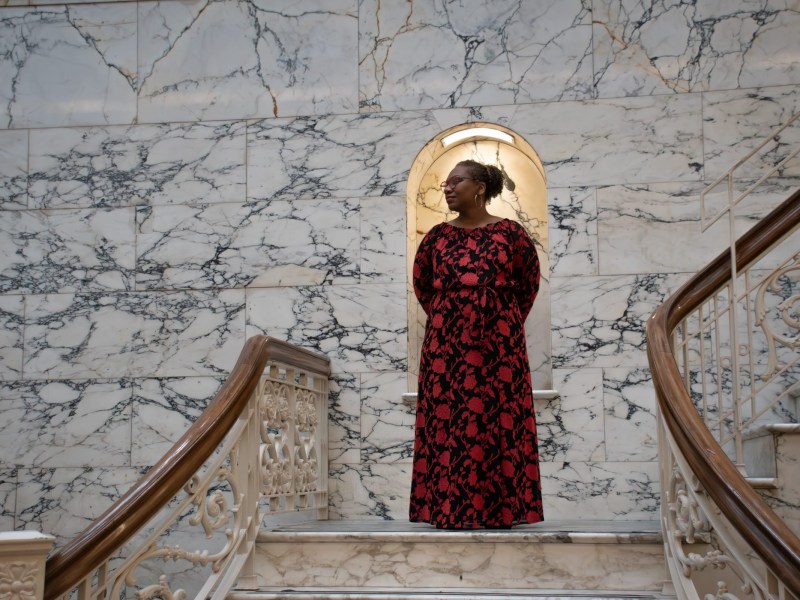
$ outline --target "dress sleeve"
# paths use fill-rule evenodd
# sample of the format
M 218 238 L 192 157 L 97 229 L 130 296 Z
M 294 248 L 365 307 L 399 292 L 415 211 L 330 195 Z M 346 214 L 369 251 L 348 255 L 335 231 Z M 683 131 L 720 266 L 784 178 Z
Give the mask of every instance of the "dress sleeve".
M 434 293 L 433 280 L 434 282 L 433 260 L 434 242 L 430 231 L 423 239 L 416 253 L 413 268 L 413 283 L 415 294 L 420 304 L 427 315 L 429 314 L 429 309 Z
M 539 290 L 540 278 L 540 263 L 534 242 L 520 225 L 514 254 L 513 263 L 515 280 L 514 291 L 523 321 L 527 318 Z

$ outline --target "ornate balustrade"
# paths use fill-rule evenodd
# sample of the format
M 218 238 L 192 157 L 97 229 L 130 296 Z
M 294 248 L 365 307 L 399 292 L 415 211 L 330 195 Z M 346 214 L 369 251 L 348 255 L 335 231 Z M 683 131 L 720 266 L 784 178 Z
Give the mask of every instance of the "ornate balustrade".
M 662 512 L 666 558 L 679 599 L 734 600 L 746 597 L 783 600 L 800 599 L 800 540 L 764 502 L 745 479 L 742 437 L 754 424 L 794 419 L 792 394 L 798 389 L 800 330 L 798 281 L 800 257 L 797 231 L 800 227 L 800 191 L 797 191 L 682 287 L 662 304 L 648 323 L 648 356 L 658 399 Z M 742 219 L 734 210 L 761 191 L 769 178 L 778 175 L 784 183 L 794 177 L 800 144 L 793 151 L 781 140 L 800 132 L 800 114 L 796 116 L 707 189 L 703 197 L 704 220 L 708 226 L 728 215 L 732 240 Z M 771 166 L 740 192 L 734 191 L 740 180 L 735 177 L 752 160 L 761 162 L 768 153 Z M 725 205 L 714 218 L 706 218 L 706 202 L 721 184 L 725 186 Z
M 230 377 L 202 415 L 165 456 L 135 486 L 94 523 L 48 561 L 45 594 L 47 599 L 72 597 L 76 593 L 81 600 L 126 598 L 178 600 L 190 595 L 200 598 L 222 598 L 238 580 L 240 587 L 255 583 L 251 570 L 255 540 L 262 522 L 327 518 L 327 394 L 329 359 L 264 335 L 249 339 Z

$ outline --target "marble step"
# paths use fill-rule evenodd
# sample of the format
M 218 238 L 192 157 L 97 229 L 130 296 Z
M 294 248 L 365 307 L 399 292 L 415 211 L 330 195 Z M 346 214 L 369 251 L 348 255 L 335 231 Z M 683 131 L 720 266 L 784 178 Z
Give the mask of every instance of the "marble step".
M 340 593 L 346 595 L 356 588 L 362 594 L 383 593 L 428 593 L 432 590 L 445 590 L 450 594 L 487 589 L 497 591 L 526 590 L 529 595 L 536 590 L 556 590 L 561 595 L 572 596 L 574 591 L 612 591 L 617 594 L 658 594 L 667 578 L 663 556 L 662 537 L 657 521 L 551 521 L 504 530 L 446 531 L 422 524 L 376 520 L 371 521 L 330 521 L 293 525 L 260 533 L 256 549 L 256 570 L 259 589 L 264 592 L 290 589 L 298 593 Z
M 744 459 L 747 473 L 757 477 L 747 479 L 753 484 L 753 478 L 772 482 L 769 486 L 754 485 L 759 491 L 764 499 L 792 530 L 796 535 L 800 536 L 800 468 L 800 423 L 780 423 L 760 426 L 748 432 L 744 440 Z
M 583 592 L 575 591 L 567 593 L 563 591 L 552 590 L 505 589 L 500 592 L 486 588 L 463 589 L 456 591 L 437 589 L 423 589 L 398 591 L 394 589 L 372 589 L 368 592 L 361 588 L 343 588 L 334 592 L 323 588 L 306 588 L 299 590 L 274 588 L 248 592 L 235 592 L 228 595 L 227 600 L 446 600 L 521 600 L 525 599 L 544 600 L 674 600 L 675 596 L 669 596 L 644 592 L 640 593 L 598 592 Z

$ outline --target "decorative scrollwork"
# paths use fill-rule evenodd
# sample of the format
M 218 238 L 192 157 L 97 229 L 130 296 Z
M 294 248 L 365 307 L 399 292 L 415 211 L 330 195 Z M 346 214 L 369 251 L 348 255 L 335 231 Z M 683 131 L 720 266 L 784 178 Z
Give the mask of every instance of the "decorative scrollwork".
M 158 584 L 147 586 L 136 593 L 137 600 L 151 600 L 154 598 L 160 598 L 164 600 L 183 600 L 187 595 L 185 591 L 181 589 L 173 592 L 170 588 L 165 575 L 160 575 Z
M 791 263 L 775 270 L 767 276 L 758 288 L 756 296 L 755 306 L 756 318 L 754 323 L 762 329 L 766 337 L 768 357 L 767 364 L 761 378 L 766 379 L 778 372 L 781 368 L 778 356 L 778 344 L 794 349 L 800 347 L 800 336 L 782 335 L 776 332 L 772 322 L 767 317 L 769 313 L 766 300 L 767 291 L 777 295 L 786 295 L 789 291 L 784 289 L 784 284 L 787 274 L 794 271 L 800 271 L 800 253 L 793 256 Z M 800 293 L 788 294 L 775 308 L 780 318 L 787 327 L 797 332 L 800 328 Z
M 36 578 L 39 571 L 35 562 L 14 562 L 10 563 L 0 563 L 0 600 L 35 600 L 36 596 Z

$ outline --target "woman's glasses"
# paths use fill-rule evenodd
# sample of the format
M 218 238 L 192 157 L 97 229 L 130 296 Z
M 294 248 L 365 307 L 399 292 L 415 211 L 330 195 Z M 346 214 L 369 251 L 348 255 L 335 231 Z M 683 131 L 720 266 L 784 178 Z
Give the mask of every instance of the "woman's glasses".
M 459 176 L 451 176 L 444 181 L 440 183 L 440 188 L 444 189 L 448 187 L 454 187 L 464 180 L 474 180 L 474 178 L 465 177 Z

